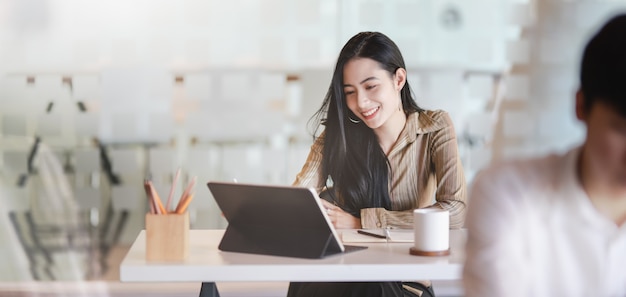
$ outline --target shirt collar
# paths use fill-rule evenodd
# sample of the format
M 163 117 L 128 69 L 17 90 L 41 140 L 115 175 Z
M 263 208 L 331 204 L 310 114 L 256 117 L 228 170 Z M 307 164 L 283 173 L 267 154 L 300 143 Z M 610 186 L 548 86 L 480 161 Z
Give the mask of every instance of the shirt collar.
M 417 134 L 424 134 L 433 132 L 441 129 L 446 126 L 445 121 L 438 120 L 433 117 L 433 112 L 424 111 L 422 112 L 415 112 L 408 115 L 406 125 L 401 137 L 406 137 L 409 142 L 414 142 L 417 138 Z
M 566 154 L 565 165 L 562 172 L 563 180 L 562 179 L 563 185 L 569 195 L 563 195 L 562 197 L 566 199 L 572 199 L 575 201 L 563 201 L 571 210 L 579 213 L 584 219 L 605 230 L 614 230 L 618 228 L 614 223 L 600 213 L 592 203 L 587 193 L 583 187 L 578 174 L 578 164 L 582 150 L 582 146 L 580 146 L 571 150 Z

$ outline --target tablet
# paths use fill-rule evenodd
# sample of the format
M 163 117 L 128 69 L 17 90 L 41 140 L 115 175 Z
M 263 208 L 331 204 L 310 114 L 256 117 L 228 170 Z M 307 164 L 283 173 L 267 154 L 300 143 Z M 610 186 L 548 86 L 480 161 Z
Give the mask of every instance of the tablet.
M 367 248 L 360 246 L 347 246 L 343 245 L 322 204 L 318 195 L 314 189 L 300 187 L 220 182 L 208 182 L 207 185 L 221 211 L 228 222 L 224 235 L 219 245 L 219 249 L 223 251 L 259 254 L 305 258 L 322 258 L 329 255 L 338 254 Z

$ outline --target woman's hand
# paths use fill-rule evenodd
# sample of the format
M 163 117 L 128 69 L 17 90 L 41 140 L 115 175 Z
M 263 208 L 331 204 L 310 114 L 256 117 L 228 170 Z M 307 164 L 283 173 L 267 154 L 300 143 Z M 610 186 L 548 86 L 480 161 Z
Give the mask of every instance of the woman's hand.
M 340 229 L 359 229 L 362 227 L 360 219 L 355 217 L 350 214 L 345 212 L 339 207 L 327 201 L 322 199 L 322 203 L 327 212 L 328 215 L 335 228 Z

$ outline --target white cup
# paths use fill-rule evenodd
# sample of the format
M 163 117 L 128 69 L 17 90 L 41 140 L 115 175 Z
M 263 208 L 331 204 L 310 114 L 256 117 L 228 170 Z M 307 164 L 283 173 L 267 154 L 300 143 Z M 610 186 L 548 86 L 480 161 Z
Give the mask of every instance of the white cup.
M 414 209 L 414 245 L 411 251 L 412 254 L 421 255 L 431 255 L 435 256 L 440 255 L 445 255 L 449 254 L 449 211 L 440 209 L 430 208 L 426 209 Z

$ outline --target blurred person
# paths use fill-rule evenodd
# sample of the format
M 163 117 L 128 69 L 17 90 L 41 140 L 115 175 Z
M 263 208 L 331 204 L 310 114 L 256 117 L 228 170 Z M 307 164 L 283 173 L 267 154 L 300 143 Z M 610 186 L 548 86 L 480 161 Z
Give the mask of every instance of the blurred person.
M 580 87 L 576 94 L 575 108 L 577 117 L 586 127 L 586 138 L 581 145 L 563 154 L 554 154 L 534 159 L 513 161 L 495 164 L 479 173 L 471 187 L 467 218 L 468 238 L 464 271 L 464 284 L 466 297 L 525 296 L 626 296 L 626 13 L 612 18 L 593 36 L 584 49 L 580 72 Z
M 377 32 L 361 32 L 352 37 L 344 46 L 339 55 L 329 89 L 321 107 L 312 118 L 316 123 L 316 127 L 323 130 L 315 140 L 303 168 L 296 178 L 294 186 L 313 187 L 327 199 L 322 201 L 334 226 L 339 229 L 380 228 L 413 228 L 413 210 L 419 208 L 438 208 L 450 210 L 450 228 L 460 228 L 464 223 L 466 184 L 452 121 L 446 112 L 425 110 L 419 107 L 412 96 L 404 60 L 396 44 L 384 34 Z M 428 284 L 392 282 L 388 283 L 294 283 L 290 285 L 288 296 L 402 296 L 408 292 L 427 295 L 433 293 Z

